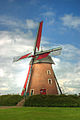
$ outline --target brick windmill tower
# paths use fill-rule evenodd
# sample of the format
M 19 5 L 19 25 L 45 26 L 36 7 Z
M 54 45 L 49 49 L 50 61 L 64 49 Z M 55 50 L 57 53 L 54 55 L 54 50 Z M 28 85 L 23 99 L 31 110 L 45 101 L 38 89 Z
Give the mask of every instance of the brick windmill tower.
M 49 55 L 52 51 L 54 56 L 58 54 L 58 52 L 59 54 L 62 48 L 60 47 L 57 48 L 44 51 L 39 51 L 40 44 L 41 38 L 42 28 L 43 22 L 42 20 L 39 24 L 39 27 L 36 40 L 34 50 L 34 54 L 30 53 L 27 54 L 20 57 L 15 58 L 14 61 L 15 62 L 19 60 L 22 60 L 23 59 L 32 57 L 32 60 L 30 61 L 29 68 L 26 80 L 22 91 L 21 95 L 27 95 L 25 94 L 29 95 L 44 94 L 55 95 L 53 94 L 58 94 L 60 92 L 62 95 L 62 92 L 59 85 L 53 70 L 52 68 L 52 64 L 54 64 L 54 63 L 50 55 Z

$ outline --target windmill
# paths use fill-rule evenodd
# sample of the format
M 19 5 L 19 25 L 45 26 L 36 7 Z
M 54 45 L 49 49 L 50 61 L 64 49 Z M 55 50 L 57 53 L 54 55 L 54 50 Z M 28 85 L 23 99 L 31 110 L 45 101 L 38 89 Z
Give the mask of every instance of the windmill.
M 54 64 L 53 60 L 52 59 L 49 54 L 52 53 L 53 53 L 54 56 L 59 54 L 62 49 L 61 47 L 56 48 L 43 51 L 39 51 L 40 43 L 41 39 L 42 29 L 43 22 L 42 20 L 39 24 L 38 32 L 37 33 L 37 37 L 36 39 L 34 48 L 33 53 L 31 52 L 25 55 L 16 57 L 17 58 L 14 58 L 13 62 L 16 62 L 23 59 L 28 58 L 32 58 L 32 59 L 29 65 L 29 68 L 26 80 L 22 91 L 21 95 L 25 95 L 25 94 L 29 95 L 44 94 L 58 94 L 58 92 L 59 90 L 62 95 L 62 93 L 61 89 L 57 80 L 54 72 L 52 68 L 52 64 Z

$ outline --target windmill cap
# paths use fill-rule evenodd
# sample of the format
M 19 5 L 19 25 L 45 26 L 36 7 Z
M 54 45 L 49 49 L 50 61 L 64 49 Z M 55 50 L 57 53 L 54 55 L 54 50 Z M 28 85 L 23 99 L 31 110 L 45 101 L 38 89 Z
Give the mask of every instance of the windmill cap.
M 35 57 L 34 60 L 34 64 L 39 63 L 45 63 L 54 64 L 54 62 L 50 56 L 48 55 L 47 57 L 37 60 L 36 59 Z M 31 59 L 30 63 L 31 65 L 32 61 Z

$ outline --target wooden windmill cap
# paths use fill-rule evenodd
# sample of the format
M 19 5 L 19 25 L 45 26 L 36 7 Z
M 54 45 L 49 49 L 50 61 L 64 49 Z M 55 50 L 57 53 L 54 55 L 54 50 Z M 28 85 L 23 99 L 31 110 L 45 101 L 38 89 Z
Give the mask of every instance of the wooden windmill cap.
M 54 62 L 50 56 L 48 55 L 47 57 L 37 60 L 36 59 L 35 57 L 34 60 L 34 64 L 39 63 L 45 63 L 54 64 Z M 30 63 L 31 65 L 32 61 L 31 59 Z

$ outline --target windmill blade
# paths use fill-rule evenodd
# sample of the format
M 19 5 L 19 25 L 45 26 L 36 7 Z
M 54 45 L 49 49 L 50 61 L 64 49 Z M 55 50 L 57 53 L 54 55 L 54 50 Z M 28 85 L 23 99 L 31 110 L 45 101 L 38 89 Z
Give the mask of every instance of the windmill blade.
M 29 80 L 30 78 L 32 68 L 30 64 L 29 67 L 29 68 L 28 72 L 24 86 L 22 91 L 21 96 L 25 95 L 24 94 L 27 90 L 25 89 L 28 89 Z
M 55 57 L 56 56 L 60 54 L 62 49 L 63 48 L 59 47 L 57 48 L 56 48 L 44 51 L 38 52 L 33 56 L 31 57 L 36 57 L 36 59 L 37 60 L 47 57 L 52 51 L 52 53 Z M 37 57 L 35 56 L 39 56 Z
M 41 39 L 42 29 L 43 22 L 42 20 L 39 24 L 39 26 L 37 34 L 36 40 L 34 48 L 34 55 L 36 52 L 36 48 L 37 48 L 39 52 L 40 43 Z
M 41 55 L 45 53 L 49 53 L 53 52 L 51 53 L 57 52 L 62 50 L 62 48 L 60 47 L 56 48 L 55 48 L 43 51 L 39 52 L 36 52 L 35 56 Z
M 60 55 L 61 53 L 62 48 L 57 48 L 52 51 L 54 52 L 51 52 L 51 55 L 56 56 Z
M 36 60 L 42 59 L 46 57 L 51 53 L 49 52 L 47 53 L 46 53 L 39 55 L 37 59 Z
M 28 58 L 29 58 L 32 52 L 27 54 L 26 55 L 14 57 L 13 60 L 13 62 L 16 62 L 23 59 Z
M 60 47 L 52 49 L 49 50 L 38 52 L 35 53 L 35 55 L 32 55 L 32 53 L 29 53 L 20 57 L 20 56 L 14 58 L 13 61 L 14 62 L 16 62 L 23 59 L 33 57 L 31 58 L 36 58 L 34 57 L 38 56 L 37 59 L 38 60 L 46 57 L 51 53 L 53 53 L 51 54 L 55 56 L 60 55 L 62 48 Z M 33 61 L 34 61 L 34 60 L 33 59 Z

